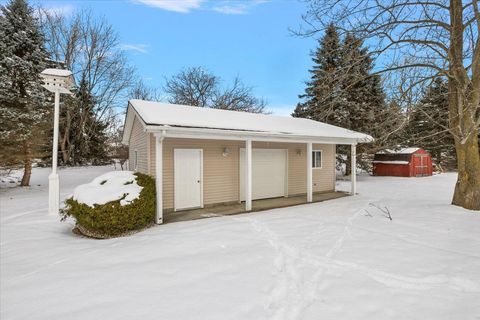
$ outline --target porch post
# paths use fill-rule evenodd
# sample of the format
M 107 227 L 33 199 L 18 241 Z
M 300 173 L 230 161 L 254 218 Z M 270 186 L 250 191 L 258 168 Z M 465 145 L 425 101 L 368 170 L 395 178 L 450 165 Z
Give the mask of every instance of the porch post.
M 155 148 L 155 167 L 156 177 L 155 181 L 156 189 L 156 207 L 155 224 L 163 224 L 163 145 L 164 133 L 160 134 L 155 134 L 155 139 L 156 143 Z
M 351 147 L 351 194 L 354 195 L 356 194 L 356 144 L 352 144 Z
M 307 144 L 307 202 L 312 202 L 313 200 L 312 175 L 312 143 L 310 142 L 308 143 Z
M 252 143 L 251 139 L 247 139 L 249 140 L 246 140 L 246 166 L 245 175 L 246 173 L 245 182 L 245 210 L 247 211 L 251 211 L 252 209 Z

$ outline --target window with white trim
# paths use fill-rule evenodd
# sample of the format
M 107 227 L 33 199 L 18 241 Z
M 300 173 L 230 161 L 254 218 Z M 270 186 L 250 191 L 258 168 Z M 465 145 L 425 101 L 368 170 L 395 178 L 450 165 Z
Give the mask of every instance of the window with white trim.
M 138 151 L 136 150 L 134 150 L 134 169 L 136 172 L 138 165 Z
M 322 151 L 320 150 L 316 150 L 312 151 L 312 168 L 322 168 Z

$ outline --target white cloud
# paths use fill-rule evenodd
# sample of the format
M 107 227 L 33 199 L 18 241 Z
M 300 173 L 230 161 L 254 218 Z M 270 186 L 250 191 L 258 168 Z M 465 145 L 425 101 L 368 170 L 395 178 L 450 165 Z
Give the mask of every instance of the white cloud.
M 146 53 L 148 53 L 148 45 L 144 44 L 120 44 L 120 48 L 124 50 L 134 51 L 145 54 Z
M 199 9 L 201 7 L 203 0 L 133 0 L 134 2 L 144 4 L 153 7 L 170 11 L 178 12 L 183 13 L 187 13 L 195 9 Z
M 224 6 L 219 6 L 213 7 L 212 11 L 213 10 L 216 11 L 220 13 L 227 14 L 244 14 L 248 12 L 248 9 L 246 5 L 222 5 Z
M 225 14 L 245 14 L 249 12 L 252 8 L 260 4 L 268 2 L 268 0 L 259 0 L 239 1 L 225 0 L 220 2 L 222 4 L 213 7 L 212 10 Z
M 224 14 L 246 14 L 254 7 L 263 3 L 269 2 L 269 0 L 220 0 L 222 1 L 216 0 L 130 0 L 133 2 L 143 4 L 148 6 L 165 10 L 183 13 L 188 13 L 192 11 L 201 9 L 209 11 L 213 11 Z

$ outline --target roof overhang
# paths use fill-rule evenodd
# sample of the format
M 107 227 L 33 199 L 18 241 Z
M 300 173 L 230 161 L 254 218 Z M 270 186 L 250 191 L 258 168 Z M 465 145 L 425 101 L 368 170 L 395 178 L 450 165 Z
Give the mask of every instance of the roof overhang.
M 335 144 L 355 144 L 367 141 L 359 141 L 356 139 L 341 138 L 327 137 L 309 136 L 285 134 L 249 131 L 243 131 L 203 128 L 194 128 L 154 125 L 147 125 L 145 126 L 146 132 L 163 134 L 162 135 L 167 138 L 203 139 L 220 140 L 249 140 L 271 142 L 304 143 L 312 142 L 312 143 Z

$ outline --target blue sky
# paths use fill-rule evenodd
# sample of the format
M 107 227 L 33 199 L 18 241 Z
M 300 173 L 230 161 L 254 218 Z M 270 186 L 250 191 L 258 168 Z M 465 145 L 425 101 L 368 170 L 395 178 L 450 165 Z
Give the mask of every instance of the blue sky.
M 294 37 L 288 29 L 300 26 L 301 14 L 305 12 L 305 3 L 294 0 L 246 0 L 242 1 L 200 0 L 176 0 L 72 1 L 47 1 L 37 0 L 32 3 L 67 15 L 82 8 L 91 8 L 95 14 L 106 17 L 120 35 L 122 46 L 127 52 L 132 63 L 149 86 L 161 87 L 165 79 L 185 67 L 203 66 L 222 78 L 227 85 L 237 75 L 248 85 L 253 87 L 255 95 L 263 97 L 267 100 L 269 110 L 275 114 L 287 115 L 292 112 L 304 87 L 304 81 L 308 79 L 308 70 L 311 66 L 310 51 L 315 48 L 316 40 Z

